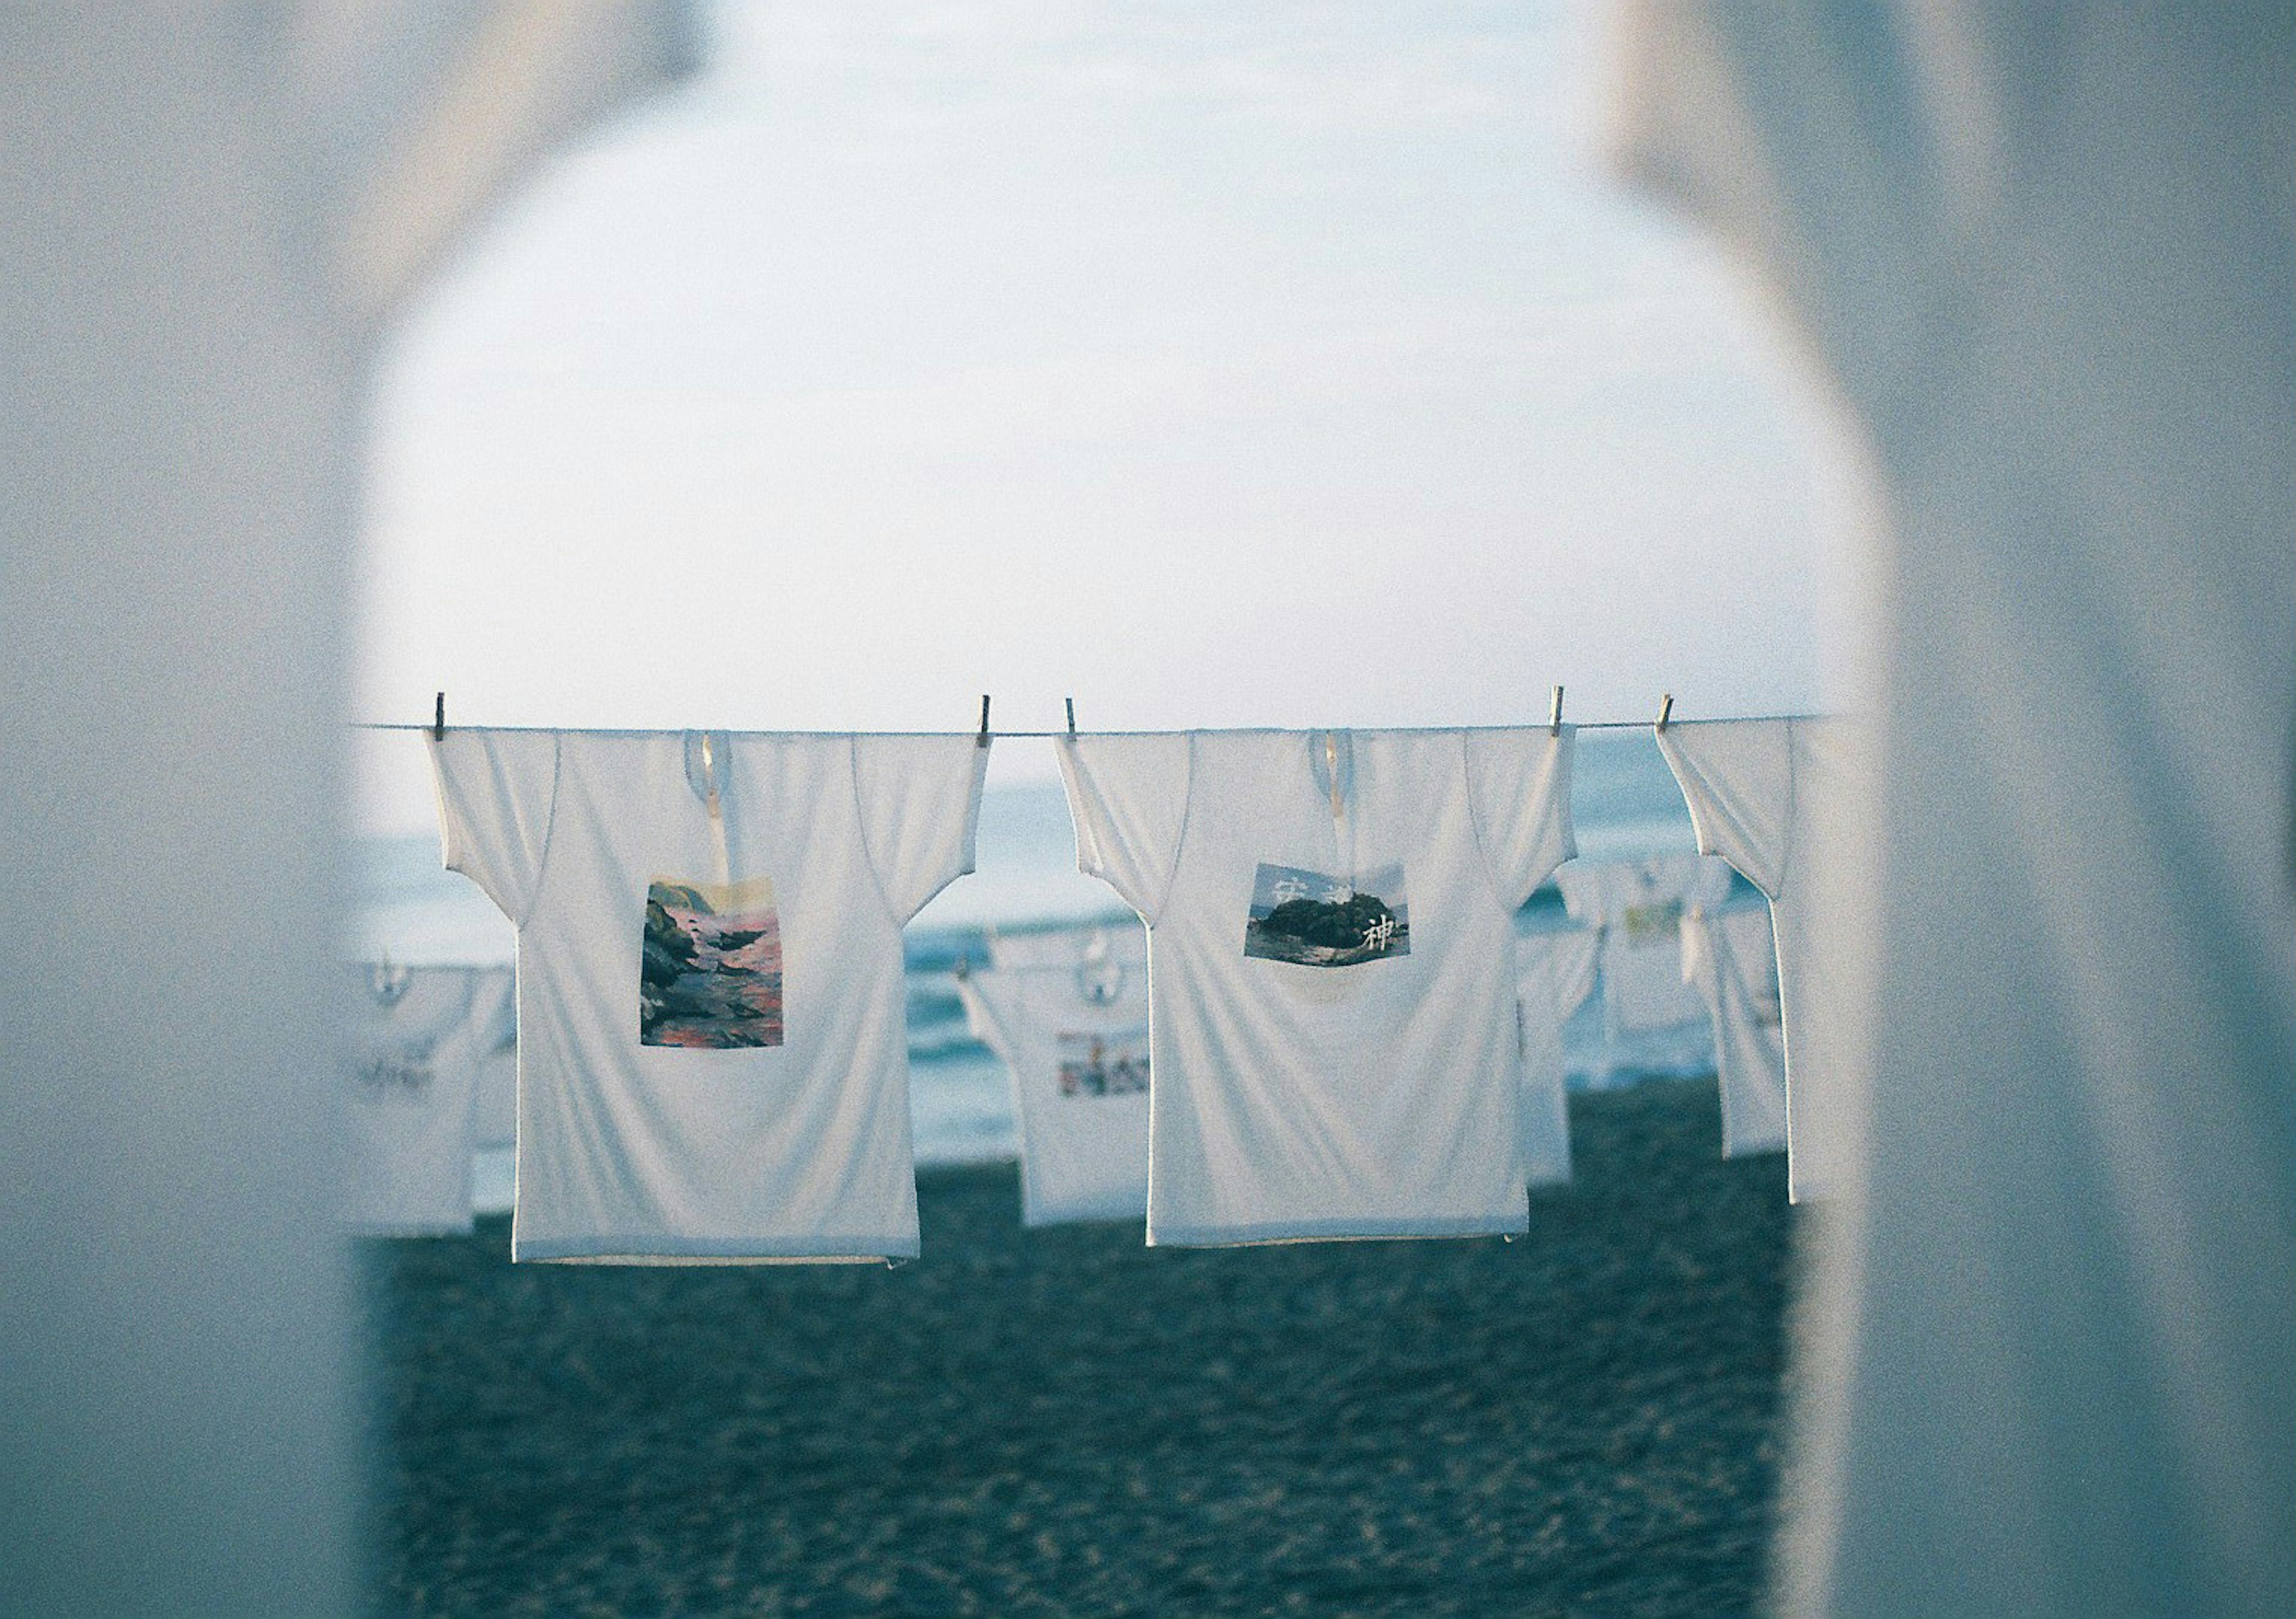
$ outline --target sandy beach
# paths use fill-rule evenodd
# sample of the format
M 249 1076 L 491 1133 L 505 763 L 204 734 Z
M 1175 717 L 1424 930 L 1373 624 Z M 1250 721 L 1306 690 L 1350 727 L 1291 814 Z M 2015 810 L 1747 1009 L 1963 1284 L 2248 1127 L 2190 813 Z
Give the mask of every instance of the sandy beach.
M 468 1239 L 368 1243 L 370 1336 L 379 1364 L 376 1513 L 383 1611 L 413 1615 L 1742 1615 L 1759 1601 L 1774 1491 L 1790 1221 L 1781 1157 L 1722 1162 L 1713 1083 L 1671 1082 L 1573 1100 L 1578 1184 L 1534 1196 L 1527 1239 L 1314 1245 L 1226 1251 L 1146 1250 L 1136 1225 L 1021 1231 L 1012 1166 L 927 1171 L 921 1178 L 924 1258 L 904 1268 L 632 1269 L 510 1265 L 506 1219 Z

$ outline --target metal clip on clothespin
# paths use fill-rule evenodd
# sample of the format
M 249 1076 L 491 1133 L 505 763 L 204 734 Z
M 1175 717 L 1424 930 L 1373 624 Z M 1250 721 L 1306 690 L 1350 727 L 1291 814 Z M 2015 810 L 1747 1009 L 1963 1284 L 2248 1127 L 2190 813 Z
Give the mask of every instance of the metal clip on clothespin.
M 1655 724 L 1655 729 L 1661 732 L 1666 729 L 1669 720 L 1674 699 L 1670 692 L 1662 695 L 1662 702 Z
M 436 694 L 433 724 L 431 729 L 431 740 L 435 742 L 444 741 L 447 728 L 446 711 L 446 695 L 442 690 Z
M 1076 734 L 1075 703 L 1072 696 L 1064 699 L 1066 715 L 1066 727 L 1068 734 L 1072 737 Z
M 987 694 L 982 694 L 980 724 L 976 745 L 984 750 L 989 747 L 991 735 L 989 727 L 990 709 L 990 697 Z
M 1564 688 L 1562 684 L 1556 684 L 1552 689 L 1550 710 L 1550 737 L 1559 737 L 1562 718 Z

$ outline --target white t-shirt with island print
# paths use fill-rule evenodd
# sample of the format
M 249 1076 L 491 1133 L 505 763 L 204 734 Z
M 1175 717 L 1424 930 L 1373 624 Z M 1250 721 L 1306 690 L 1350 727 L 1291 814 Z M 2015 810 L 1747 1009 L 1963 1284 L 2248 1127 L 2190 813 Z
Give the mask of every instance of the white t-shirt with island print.
M 915 1255 L 919 1245 L 908 1100 L 902 927 L 937 891 L 970 869 L 987 752 L 969 736 L 457 730 L 431 745 L 439 783 L 446 864 L 473 878 L 518 928 L 519 1087 L 513 1259 L 674 1263 L 861 1260 Z
M 1070 961 L 974 973 L 958 983 L 972 1031 L 1006 1064 L 1012 1078 L 1020 1136 L 1023 1224 L 1033 1227 L 1064 1222 L 1143 1219 L 1147 1201 L 1149 1063 L 1146 967 L 1105 950 Z
M 1084 871 L 1107 880 L 1150 927 L 1152 1090 L 1148 1241 L 1192 1246 L 1324 1238 L 1431 1237 L 1515 1232 L 1527 1228 L 1513 917 L 1523 901 L 1572 852 L 1568 787 L 1572 731 L 1250 732 L 1071 736 L 1058 742 Z
M 480 970 L 458 966 L 409 966 L 372 962 L 353 967 L 353 1014 L 347 1162 L 342 1182 L 349 1227 L 362 1236 L 456 1235 L 472 1230 L 473 1125 L 477 1084 L 488 1049 L 499 1032 L 493 1003 L 482 995 Z

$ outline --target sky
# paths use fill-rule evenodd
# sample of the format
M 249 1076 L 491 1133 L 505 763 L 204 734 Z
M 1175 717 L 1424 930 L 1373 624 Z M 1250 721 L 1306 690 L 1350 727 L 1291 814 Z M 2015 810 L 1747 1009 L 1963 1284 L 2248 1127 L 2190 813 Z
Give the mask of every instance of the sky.
M 709 9 L 704 72 L 591 134 L 529 178 L 429 288 L 385 355 L 375 405 L 355 702 L 362 719 L 416 721 L 443 687 L 453 719 L 475 724 L 937 730 L 970 728 L 985 691 L 1001 728 L 1055 727 L 1071 695 L 1084 728 L 1491 724 L 1542 719 L 1556 682 L 1573 719 L 1643 719 L 1670 690 L 1683 715 L 1808 710 L 1827 699 L 1839 543 L 1820 429 L 1759 307 L 1706 241 L 1608 176 L 1601 151 L 1603 49 L 1593 7 L 1561 4 L 1186 4 L 850 0 L 834 5 L 728 3 Z M 418 749 L 402 739 L 369 747 L 362 822 L 414 830 L 430 817 Z M 1004 748 L 1000 773 L 1048 773 L 1048 749 Z

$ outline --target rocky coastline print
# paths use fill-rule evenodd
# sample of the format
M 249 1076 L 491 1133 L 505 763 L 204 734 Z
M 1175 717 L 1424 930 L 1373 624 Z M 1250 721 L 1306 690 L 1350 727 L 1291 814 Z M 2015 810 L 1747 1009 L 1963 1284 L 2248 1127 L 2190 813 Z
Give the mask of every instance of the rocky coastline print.
M 1409 953 L 1409 926 L 1402 867 L 1390 864 L 1358 877 L 1354 883 L 1303 869 L 1262 863 L 1258 868 L 1245 934 L 1245 956 L 1316 967 L 1345 967 Z
M 774 882 L 767 877 L 725 885 L 695 885 L 657 877 L 648 887 L 641 953 L 639 1030 L 642 1044 L 693 1049 L 729 1049 L 779 1046 L 783 1043 L 783 964 Z

